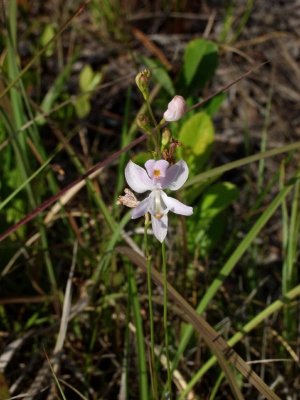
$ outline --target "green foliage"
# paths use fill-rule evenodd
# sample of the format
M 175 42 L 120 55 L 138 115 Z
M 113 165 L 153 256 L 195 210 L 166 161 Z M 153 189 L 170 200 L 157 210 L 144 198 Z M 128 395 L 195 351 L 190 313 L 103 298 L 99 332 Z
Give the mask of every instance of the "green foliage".
M 198 91 L 204 88 L 205 84 L 213 77 L 218 64 L 218 48 L 216 44 L 210 41 L 203 39 L 194 39 L 188 43 L 185 49 L 183 61 L 183 66 L 179 81 L 179 87 L 182 88 L 184 95 L 191 95 L 196 90 Z
M 225 100 L 227 96 L 227 94 L 226 93 L 222 93 L 218 95 L 217 95 L 214 97 L 203 106 L 203 110 L 210 116 L 212 117 L 213 116 L 218 112 L 222 104 Z
M 99 72 L 94 72 L 90 65 L 85 65 L 81 71 L 79 77 L 79 96 L 76 100 L 74 105 L 78 118 L 82 118 L 86 117 L 90 112 L 91 108 L 90 100 L 91 101 L 92 92 L 102 80 L 102 74 Z
M 41 110 L 45 113 L 49 113 L 54 105 L 56 100 L 63 94 L 65 87 L 66 82 L 70 77 L 71 72 L 73 63 L 73 58 L 71 63 L 69 63 L 62 69 L 52 85 L 47 92 L 43 99 L 41 103 Z M 37 120 L 38 125 L 43 125 L 47 122 L 45 118 L 42 117 Z M 64 110 L 64 119 L 66 119 L 66 113 Z
M 199 205 L 194 208 L 194 213 L 193 218 L 188 219 L 189 241 L 191 250 L 199 252 L 202 257 L 206 257 L 218 244 L 226 230 L 227 222 L 227 216 L 226 209 L 239 197 L 239 191 L 236 186 L 229 182 L 220 182 L 212 185 L 203 193 Z
M 213 119 L 226 97 L 225 93 L 215 96 L 199 110 L 189 111 L 182 119 L 167 126 L 182 144 L 177 151 L 177 159 L 183 158 L 189 166 L 190 176 L 177 198 L 194 207 L 194 214 L 186 219 L 172 215 L 166 245 L 167 253 L 161 254 L 153 236 L 149 235 L 149 247 L 142 243 L 144 219 L 131 221 L 130 211 L 114 203 L 124 187 L 124 168 L 129 157 L 140 165 L 153 156 L 151 139 L 147 144 L 139 142 L 139 151 L 118 151 L 131 143 L 137 132 L 135 114 L 148 114 L 150 123 L 160 117 L 171 97 L 178 93 L 185 96 L 189 107 L 201 101 L 205 87 L 213 77 L 218 63 L 218 45 L 205 39 L 193 39 L 185 48 L 181 70 L 176 77 L 176 67 L 170 73 L 159 61 L 144 56 L 144 46 L 131 48 L 129 32 L 133 14 L 124 20 L 119 2 L 93 0 L 76 13 L 72 1 L 65 11 L 68 16 L 67 30 L 62 38 L 59 18 L 45 15 L 37 22 L 22 4 L 22 18 L 17 19 L 19 2 L 10 0 L 6 12 L 11 36 L 4 34 L 0 41 L 3 46 L 0 113 L 1 175 L 0 190 L 1 232 L 27 215 L 27 223 L 1 243 L 0 300 L 0 320 L 2 355 L 16 338 L 21 344 L 8 362 L 7 369 L 0 377 L 0 398 L 18 397 L 28 389 L 44 362 L 42 348 L 51 358 L 62 313 L 65 284 L 72 264 L 75 276 L 70 277 L 72 311 L 63 350 L 62 369 L 55 363 L 52 372 L 63 398 L 73 398 L 77 389 L 79 397 L 100 396 L 104 398 L 156 398 L 150 385 L 152 374 L 157 375 L 159 397 L 188 398 L 188 391 L 196 384 L 217 398 L 222 381 L 217 370 L 212 370 L 203 383 L 198 381 L 216 361 L 211 355 L 223 333 L 210 335 L 207 348 L 201 343 L 201 357 L 194 357 L 194 350 L 200 348 L 195 340 L 191 343 L 193 329 L 180 321 L 192 322 L 202 338 L 207 339 L 207 324 L 195 314 L 207 311 L 209 323 L 217 324 L 224 318 L 230 319 L 235 334 L 228 343 L 235 344 L 266 320 L 282 335 L 292 356 L 298 327 L 297 300 L 300 293 L 297 272 L 300 191 L 296 173 L 292 182 L 283 180 L 280 195 L 274 196 L 275 189 L 266 175 L 263 180 L 266 185 L 254 210 L 242 191 L 245 187 L 222 181 L 224 172 L 252 164 L 251 176 L 244 172 L 246 189 L 255 188 L 255 161 L 300 149 L 300 142 L 233 161 L 213 169 L 211 156 L 215 138 Z M 279 245 L 278 266 L 259 268 L 261 255 L 270 249 L 264 243 L 263 229 L 268 222 L 273 230 L 272 217 L 282 204 L 285 228 L 282 252 Z M 100 119 L 91 111 L 92 94 L 102 81 L 102 65 L 107 63 L 113 72 L 131 60 L 116 78 L 107 73 L 109 92 L 118 94 L 118 99 L 111 98 Z M 133 76 L 139 59 L 152 71 L 150 104 L 141 106 L 128 76 Z M 231 41 L 240 34 L 249 17 L 253 1 L 247 0 L 240 24 L 236 20 L 234 7 L 225 15 L 224 40 Z M 252 274 L 255 284 L 264 272 L 269 293 L 238 291 L 233 302 L 228 294 L 237 276 L 243 287 L 247 287 L 247 275 L 244 266 L 258 274 Z M 186 388 L 178 389 L 173 383 L 170 397 L 163 389 L 167 374 L 165 356 L 174 353 L 178 348 L 173 367 L 181 360 L 180 372 Z M 108 159 L 98 176 L 78 182 L 60 197 L 52 197 L 98 162 Z M 241 210 L 252 219 L 236 221 L 232 206 L 241 193 Z M 275 363 L 269 363 L 264 367 L 270 383 L 278 376 Z M 101 58 L 90 53 L 89 40 L 101 41 Z M 255 243 L 258 258 L 252 257 L 253 267 L 243 261 L 243 255 L 251 252 Z M 152 300 L 148 293 L 142 253 L 146 254 Z M 161 268 L 162 260 L 168 285 L 163 289 L 156 268 Z M 243 381 L 229 370 L 228 381 L 242 387 Z M 279 355 L 276 346 L 266 346 L 266 358 Z M 153 344 L 150 340 L 150 305 L 153 299 Z M 292 377 L 290 365 L 280 364 L 280 372 Z M 87 60 L 78 77 L 75 60 Z M 194 376 L 186 368 L 189 357 L 193 358 Z M 31 365 L 30 373 L 19 367 L 27 361 Z M 6 375 L 11 386 L 19 386 L 14 393 L 9 393 Z M 38 27 L 42 27 L 36 42 L 31 40 Z M 35 221 L 30 213 L 34 208 L 40 212 Z M 244 375 L 244 381 L 254 379 L 250 372 Z M 149 346 L 156 353 L 149 362 Z M 258 343 L 260 332 L 256 332 L 254 347 Z M 106 101 L 108 90 L 99 93 Z M 279 300 L 281 282 L 284 299 Z M 176 294 L 173 283 L 184 296 Z M 218 350 L 228 360 L 223 347 Z M 201 399 L 208 395 L 199 389 Z M 74 251 L 74 242 L 78 243 L 78 253 Z M 227 370 L 225 359 L 220 368 Z M 171 311 L 163 314 L 163 305 Z M 81 54 L 84 42 L 87 52 Z M 280 233 L 274 241 L 280 243 Z M 65 382 L 59 379 L 64 372 Z M 156 284 L 151 289 L 151 278 Z M 14 379 L 20 372 L 21 380 Z
M 152 157 L 151 153 L 149 152 L 140 152 L 133 157 L 133 161 L 137 164 L 143 167 L 145 163 L 148 159 Z
M 239 195 L 239 191 L 237 187 L 233 184 L 229 182 L 221 182 L 213 185 L 207 189 L 203 196 L 199 206 L 200 215 L 202 219 L 209 219 L 213 218 L 222 211 L 228 207 L 231 203 L 237 199 Z
M 189 166 L 191 177 L 203 168 L 204 164 L 209 158 L 214 140 L 214 127 L 210 116 L 204 112 L 200 112 L 185 121 L 179 132 L 178 138 L 182 145 L 179 149 L 180 157 L 187 161 Z
M 40 43 L 42 47 L 46 46 L 49 41 L 55 36 L 56 32 L 56 30 L 54 24 L 50 23 L 46 25 L 42 34 L 40 38 Z M 51 57 L 53 55 L 54 49 L 54 44 L 53 44 L 49 46 L 45 52 L 45 54 L 47 57 Z
M 175 96 L 175 90 L 174 85 L 167 71 L 163 65 L 158 61 L 147 57 L 142 57 L 143 61 L 145 65 L 149 68 L 152 74 L 154 79 L 162 86 L 170 96 Z

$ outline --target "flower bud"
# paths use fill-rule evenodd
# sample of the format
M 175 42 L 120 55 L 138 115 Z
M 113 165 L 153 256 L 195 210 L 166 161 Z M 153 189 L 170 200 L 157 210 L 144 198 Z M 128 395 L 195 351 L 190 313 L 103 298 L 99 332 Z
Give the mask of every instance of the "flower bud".
M 167 110 L 164 112 L 163 117 L 166 121 L 170 122 L 179 120 L 184 114 L 186 110 L 186 104 L 185 100 L 182 96 L 178 95 L 177 95 L 169 102 Z
M 137 85 L 143 96 L 145 100 L 148 100 L 149 95 L 149 91 L 148 87 L 151 74 L 150 71 L 151 70 L 145 69 L 139 73 L 138 74 L 135 79 Z
M 164 148 L 170 143 L 171 137 L 171 132 L 168 128 L 164 128 L 162 134 L 162 138 L 161 143 L 163 148 Z
M 137 126 L 144 131 L 149 132 L 151 131 L 151 127 L 149 119 L 147 116 L 147 115 L 141 113 L 137 116 L 136 121 Z

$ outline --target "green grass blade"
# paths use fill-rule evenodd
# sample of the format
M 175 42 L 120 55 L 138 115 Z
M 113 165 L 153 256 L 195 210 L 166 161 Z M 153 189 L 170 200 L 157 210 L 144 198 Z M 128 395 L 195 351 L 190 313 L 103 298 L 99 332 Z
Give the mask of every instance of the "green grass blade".
M 112 257 L 114 248 L 115 248 L 116 244 L 121 237 L 122 231 L 131 218 L 131 212 L 126 213 L 117 225 L 114 221 L 110 223 L 112 223 L 114 228 L 113 233 L 110 239 L 106 249 L 102 256 L 100 261 L 93 275 L 92 279 L 95 283 L 95 287 L 96 289 L 101 278 L 101 274 L 106 271 L 108 267 Z M 104 213 L 108 212 L 104 204 L 103 205 Z
M 63 400 L 67 400 L 67 399 L 64 393 L 59 381 L 53 368 L 51 362 L 48 357 L 46 353 L 45 354 L 45 355 L 47 359 L 52 375 L 59 391 Z
M 220 334 L 211 327 L 202 316 L 198 315 L 196 312 L 180 294 L 168 283 L 167 289 L 169 298 L 173 300 L 175 304 L 177 304 L 182 311 L 185 320 L 192 324 L 212 352 L 217 358 L 220 365 L 229 383 L 234 394 L 238 396 L 239 388 L 228 366 L 227 362 L 231 363 L 257 390 L 269 400 L 280 400 L 278 396 L 274 393 L 239 355 L 231 348 L 227 344 Z M 146 273 L 147 273 L 147 265 L 145 257 L 126 247 L 117 248 L 118 252 L 126 256 Z M 161 288 L 163 288 L 163 276 L 154 268 L 152 268 L 152 280 Z M 235 392 L 232 385 L 236 385 L 237 389 L 237 392 Z M 180 399 L 184 399 L 181 394 Z M 226 360 L 223 359 L 225 355 Z
M 283 297 L 297 282 L 297 267 L 298 247 L 300 214 L 299 213 L 299 207 L 300 185 L 298 180 L 295 185 L 294 190 L 291 208 L 291 213 L 287 232 L 284 251 L 285 256 L 283 265 L 282 276 L 282 289 Z M 295 309 L 287 307 L 284 313 L 284 335 L 287 340 L 291 340 L 297 336 L 297 314 Z M 284 213 L 285 220 L 288 220 Z
M 295 272 L 297 257 L 297 253 L 298 253 L 297 249 L 299 230 L 299 206 L 300 186 L 298 180 L 295 185 L 292 206 L 290 221 L 289 232 L 289 236 L 287 256 L 287 279 L 286 286 L 287 290 L 294 286 L 295 280 Z
M 89 1 L 90 0 L 87 0 L 81 3 L 81 4 L 70 18 L 68 18 L 55 35 L 48 41 L 46 45 L 37 52 L 34 56 L 26 65 L 22 70 L 8 85 L 0 94 L 0 99 L 5 96 L 5 94 L 9 92 L 18 82 L 20 79 L 31 67 L 49 47 L 57 40 L 70 24 L 77 15 L 80 14 L 85 6 Z
M 226 164 L 209 170 L 199 174 L 192 178 L 187 181 L 183 187 L 186 188 L 207 179 L 224 173 L 233 169 L 241 167 L 246 165 L 260 160 L 264 158 L 272 157 L 284 153 L 294 151 L 300 148 L 300 141 L 296 142 L 288 145 L 273 149 L 246 157 Z
M 212 282 L 198 306 L 196 310 L 199 314 L 203 313 L 223 283 L 226 278 L 231 272 L 237 264 L 240 259 L 244 254 L 262 229 L 282 203 L 290 191 L 292 190 L 293 186 L 289 185 L 282 189 L 256 222 L 242 241 L 227 261 L 219 273 L 217 278 Z M 173 362 L 174 368 L 176 368 L 177 364 L 187 345 L 193 333 L 193 326 L 187 326 L 184 332 L 177 351 L 175 358 Z
M 265 320 L 266 320 L 273 314 L 277 312 L 287 304 L 293 300 L 300 295 L 300 284 L 287 293 L 282 300 L 277 300 L 271 304 L 246 324 L 243 326 L 241 330 L 228 340 L 228 345 L 233 346 L 239 342 L 246 334 L 250 332 L 254 329 Z M 184 390 L 183 395 L 186 395 L 193 387 L 217 361 L 216 357 L 211 357 L 193 377 Z
M 3 93 L 9 90 L 12 108 L 13 120 L 10 124 L 14 129 L 14 131 L 20 129 L 26 120 L 26 114 L 24 110 L 24 104 L 22 94 L 22 81 L 20 78 L 17 51 L 17 5 L 16 0 L 10 0 L 8 7 L 8 22 L 7 27 L 8 33 L 6 42 L 7 48 L 7 66 L 9 79 L 19 85 L 13 85 L 6 88 Z M 30 184 L 31 164 L 30 153 L 29 153 L 25 135 L 17 135 L 12 142 L 15 154 L 16 164 L 22 181 L 27 181 L 26 189 L 29 203 L 32 208 L 36 207 L 36 204 L 40 201 L 39 197 L 33 190 Z M 47 237 L 45 229 L 42 223 L 39 226 L 40 231 L 44 257 L 50 283 L 52 287 L 52 291 L 55 292 L 57 287 L 54 270 L 51 260 L 47 241 Z M 14 132 L 9 129 L 7 129 L 11 138 Z
M 214 400 L 216 396 L 222 382 L 224 378 L 224 376 L 223 372 L 221 372 L 212 390 L 210 395 L 209 400 Z
M 0 210 L 2 210 L 18 193 L 22 190 L 35 178 L 49 165 L 55 156 L 57 154 L 54 154 L 50 157 L 49 157 L 47 161 L 42 165 L 29 177 L 21 184 L 4 200 L 0 203 Z
M 143 329 L 143 325 L 141 315 L 141 309 L 138 294 L 137 286 L 133 271 L 132 265 L 128 264 L 127 268 L 129 289 L 130 293 L 130 297 L 132 304 L 134 316 L 136 330 L 137 344 L 138 362 L 139 378 L 140 400 L 148 400 L 148 385 L 147 368 L 145 348 L 145 341 Z
M 261 140 L 260 151 L 261 153 L 266 151 L 268 136 L 267 138 L 268 127 L 270 122 L 271 114 L 272 99 L 273 93 L 273 84 L 271 81 L 271 85 L 269 91 L 268 97 L 268 101 L 266 107 L 264 125 L 261 134 Z M 257 184 L 260 191 L 263 190 L 263 182 L 265 166 L 265 159 L 263 158 L 259 160 L 258 171 L 258 182 Z

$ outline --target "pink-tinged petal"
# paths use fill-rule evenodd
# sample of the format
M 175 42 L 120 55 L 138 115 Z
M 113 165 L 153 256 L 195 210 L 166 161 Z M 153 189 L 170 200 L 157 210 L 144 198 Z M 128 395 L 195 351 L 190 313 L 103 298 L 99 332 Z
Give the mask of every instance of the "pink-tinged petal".
M 170 122 L 179 120 L 184 114 L 186 110 L 186 103 L 183 97 L 178 95 L 177 95 L 171 100 L 173 101 L 169 102 L 167 110 L 164 112 L 163 117 L 165 120 Z
M 148 160 L 147 160 L 145 164 L 145 169 L 146 169 L 149 176 L 150 177 L 152 177 L 154 169 L 154 166 L 156 162 L 156 160 L 152 159 Z
M 128 184 L 131 188 L 134 191 L 138 193 L 142 193 L 146 191 L 152 190 L 154 189 L 154 185 L 152 181 L 149 177 L 146 171 L 141 167 L 131 161 L 129 161 L 125 169 L 125 177 Z
M 175 164 L 168 168 L 165 178 L 161 180 L 161 185 L 162 189 L 178 190 L 186 181 L 188 177 L 189 171 L 188 167 L 185 161 L 181 160 Z
M 170 211 L 177 214 L 188 216 L 193 214 L 193 208 L 182 203 L 176 199 L 173 198 L 168 196 L 163 192 L 162 193 L 162 198 L 165 205 L 167 206 L 168 210 L 169 211 Z
M 169 162 L 165 160 L 162 159 L 162 160 L 155 161 L 157 160 L 149 160 L 145 163 L 145 167 L 151 179 L 158 179 L 165 178 L 169 164 Z
M 144 216 L 148 211 L 149 207 L 149 200 L 150 202 L 149 196 L 146 198 L 141 202 L 140 202 L 138 206 L 133 209 L 131 214 L 131 218 L 134 219 Z
M 164 240 L 167 234 L 168 226 L 168 219 L 167 215 L 164 215 L 162 218 L 158 219 L 157 218 L 153 216 L 151 217 L 152 223 L 152 228 L 154 236 L 162 243 Z

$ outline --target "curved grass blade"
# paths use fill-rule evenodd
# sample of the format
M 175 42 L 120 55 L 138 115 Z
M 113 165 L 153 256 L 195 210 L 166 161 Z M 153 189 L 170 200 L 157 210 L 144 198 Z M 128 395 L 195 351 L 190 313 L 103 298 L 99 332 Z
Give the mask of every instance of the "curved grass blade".
M 138 359 L 139 381 L 140 399 L 144 400 L 148 399 L 148 386 L 147 369 L 145 349 L 145 341 L 143 327 L 143 323 L 141 315 L 141 308 L 138 296 L 138 292 L 136 280 L 133 271 L 132 265 L 130 264 L 127 269 L 128 277 L 129 293 L 132 304 L 135 324 L 136 328 L 137 346 Z
M 239 342 L 243 337 L 257 327 L 257 326 L 276 312 L 277 312 L 287 304 L 300 295 L 300 284 L 285 294 L 283 298 L 275 301 L 262 311 L 255 317 L 246 324 L 244 325 L 242 329 L 233 335 L 228 341 L 228 345 L 233 346 Z M 184 391 L 182 392 L 182 396 L 186 395 L 193 387 L 204 375 L 217 361 L 216 357 L 212 356 L 193 377 L 186 387 Z
M 93 166 L 88 171 L 68 185 L 56 194 L 52 196 L 15 224 L 11 226 L 5 231 L 0 235 L 0 242 L 14 232 L 20 227 L 29 222 L 59 199 L 62 195 L 72 188 L 78 183 L 86 179 L 96 171 L 108 165 L 113 161 L 119 157 L 119 155 L 135 146 L 140 143 L 144 141 L 147 137 L 146 135 L 143 135 L 133 141 L 122 149 L 114 153 L 108 157 L 103 161 L 101 161 Z
M 273 149 L 246 157 L 226 164 L 209 170 L 199 174 L 192 178 L 187 181 L 183 187 L 186 188 L 209 178 L 217 176 L 222 174 L 233 169 L 241 167 L 256 161 L 284 153 L 294 151 L 300 148 L 300 141 L 277 148 Z
M 168 283 L 167 288 L 169 297 L 179 306 L 182 311 L 184 317 L 188 322 L 192 324 L 196 331 L 200 334 L 207 345 L 217 358 L 225 374 L 231 385 L 231 389 L 234 390 L 233 385 L 237 386 L 236 380 L 232 377 L 232 373 L 228 367 L 226 360 L 233 365 L 263 396 L 269 400 L 280 400 L 278 396 L 273 392 L 251 368 L 226 342 L 206 321 L 203 317 L 197 314 L 196 312 L 180 294 Z M 146 273 L 146 258 L 127 247 L 120 247 L 116 249 L 120 254 L 126 255 L 129 259 Z M 154 268 L 152 268 L 152 278 L 155 283 L 162 288 L 163 286 L 163 276 Z
M 53 155 L 49 157 L 47 161 L 42 165 L 29 177 L 16 189 L 4 200 L 0 203 L 0 210 L 4 208 L 14 197 L 36 177 L 47 167 L 55 156 L 57 154 L 53 154 Z
M 86 1 L 82 2 L 73 15 L 67 19 L 67 20 L 61 27 L 55 35 L 49 40 L 45 46 L 38 51 L 36 53 L 34 56 L 26 65 L 14 80 L 9 83 L 7 87 L 0 93 L 0 99 L 12 88 L 13 88 L 20 79 L 25 73 L 39 58 L 57 39 L 64 31 L 69 25 L 75 17 L 81 13 L 84 8 L 89 2 L 91 0 L 84 0 Z
M 69 184 L 59 192 L 48 199 L 26 216 L 18 222 L 10 227 L 0 235 L 0 242 L 20 227 L 29 222 L 59 199 L 63 194 L 80 182 L 88 178 L 92 174 L 99 169 L 105 167 L 120 156 L 123 153 L 141 143 L 147 139 L 147 135 L 145 134 L 130 143 L 122 149 L 114 153 L 103 161 L 101 161 L 92 167 L 84 174 Z M 196 183 L 209 178 L 250 163 L 258 160 L 298 149 L 300 148 L 300 141 L 277 149 L 273 149 L 266 152 L 247 157 L 210 170 L 198 175 L 186 183 L 184 187 L 190 186 Z
M 202 314 L 205 310 L 222 285 L 224 281 L 232 271 L 240 259 L 248 249 L 250 245 L 284 200 L 293 187 L 293 180 L 290 184 L 282 189 L 271 203 L 252 227 L 248 233 L 241 242 L 229 258 L 213 282 L 212 282 L 198 306 L 196 310 L 197 313 Z M 178 347 L 177 353 L 173 362 L 175 368 L 188 343 L 193 333 L 193 326 L 188 326 L 185 330 Z

